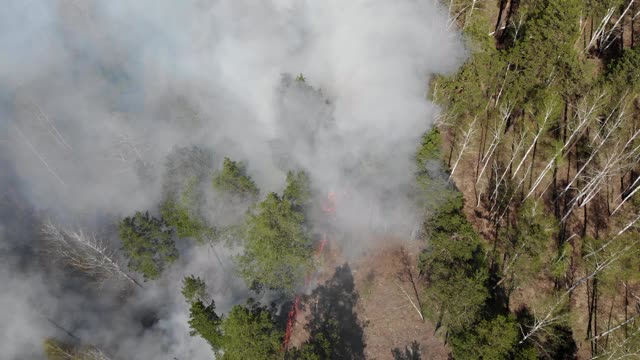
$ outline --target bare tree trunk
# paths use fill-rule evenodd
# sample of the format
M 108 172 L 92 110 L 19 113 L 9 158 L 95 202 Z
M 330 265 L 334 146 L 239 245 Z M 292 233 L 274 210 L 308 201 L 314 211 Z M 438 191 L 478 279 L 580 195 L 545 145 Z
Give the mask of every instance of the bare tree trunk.
M 633 4 L 634 4 L 635 0 L 630 0 L 629 4 L 628 5 L 620 16 L 616 22 L 612 27 L 606 34 L 603 41 L 602 42 L 604 47 L 603 50 L 608 48 L 613 42 L 615 39 L 610 40 L 611 36 L 618 26 L 623 20 L 629 10 Z
M 459 152 L 458 156 L 449 176 L 449 179 L 451 179 L 467 147 L 474 132 L 473 128 L 476 121 L 476 118 L 474 118 L 474 121 L 470 124 L 469 129 L 465 132 L 464 133 L 464 140 L 462 146 L 462 147 Z
M 541 317 L 536 316 L 534 324 L 526 334 L 522 330 L 523 337 L 518 344 L 522 344 L 541 330 L 547 327 L 557 323 L 562 319 L 562 315 L 556 313 L 557 309 L 564 303 L 565 299 L 571 295 L 576 288 L 585 283 L 599 274 L 620 258 L 622 254 L 626 254 L 637 245 L 640 240 L 636 240 L 630 244 L 610 255 L 601 261 L 597 261 L 593 271 L 582 278 L 576 281 L 565 291 L 559 296 L 555 304 L 551 306 L 549 310 Z
M 115 258 L 115 252 L 109 248 L 93 236 L 80 231 L 65 230 L 58 227 L 48 220 L 42 227 L 42 231 L 48 241 L 49 241 L 54 254 L 64 263 L 98 279 L 120 278 L 126 280 L 137 286 L 142 288 L 142 285 L 125 272 L 122 267 Z
M 606 335 L 604 348 L 606 349 L 608 348 L 609 338 L 609 334 L 611 329 L 612 315 L 615 299 L 615 294 L 611 302 L 610 309 L 608 317 L 607 327 L 607 331 L 604 333 L 602 334 Z
M 66 187 L 66 183 L 58 175 L 43 157 L 40 153 L 31 142 L 24 134 L 18 126 L 14 125 L 14 127 L 24 142 L 42 163 L 45 167 L 54 177 L 62 186 Z
M 591 38 L 591 40 L 586 49 L 587 51 L 597 43 L 601 44 L 599 45 L 600 49 L 602 47 L 602 43 L 601 39 L 604 35 L 606 28 L 606 26 L 609 22 L 615 11 L 615 7 L 612 7 L 607 10 L 607 12 L 596 29 Z
M 485 144 L 487 129 L 487 125 L 482 125 L 481 128 L 480 143 L 479 150 L 477 154 L 476 167 L 475 171 L 474 184 L 477 184 L 478 180 L 478 176 L 480 168 L 481 159 L 484 157 Z M 474 121 L 475 123 L 475 118 Z
M 403 282 L 409 282 L 412 288 L 416 299 L 417 305 L 412 301 L 410 296 L 404 289 L 403 287 L 397 284 L 398 288 L 399 287 L 409 300 L 418 313 L 422 321 L 424 322 L 424 315 L 422 309 L 422 305 L 416 285 L 416 280 L 413 274 L 410 258 L 403 246 L 399 253 L 401 263 L 403 267 L 402 272 L 398 274 L 398 279 Z
M 599 97 L 590 104 L 583 103 L 579 104 L 577 114 L 578 122 L 567 139 L 565 140 L 562 149 L 557 150 L 535 181 L 529 188 L 528 194 L 521 200 L 523 201 L 533 194 L 544 178 L 553 167 L 557 161 L 557 157 L 565 153 L 565 150 L 572 146 L 575 140 L 595 117 L 597 113 L 599 103 L 604 97 L 603 93 L 598 96 Z

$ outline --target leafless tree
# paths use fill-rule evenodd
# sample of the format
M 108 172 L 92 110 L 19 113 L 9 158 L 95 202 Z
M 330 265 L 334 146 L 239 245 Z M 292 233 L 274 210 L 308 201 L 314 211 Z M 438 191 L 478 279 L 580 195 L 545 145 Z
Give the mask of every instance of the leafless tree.
M 54 355 L 56 359 L 81 360 L 110 360 L 111 358 L 98 348 L 94 346 L 90 346 L 79 349 L 71 348 L 55 341 L 47 341 L 46 346 L 47 354 Z
M 603 18 L 593 34 L 589 43 L 585 49 L 586 52 L 591 48 L 603 37 L 606 30 L 606 26 L 610 21 L 615 11 L 615 7 L 612 7 L 607 10 L 607 12 Z
M 590 252 L 583 256 L 583 259 L 587 259 L 591 257 L 596 255 L 605 250 L 613 243 L 622 235 L 627 231 L 636 225 L 640 220 L 640 212 L 637 216 L 630 221 L 609 240 L 604 244 L 597 249 L 590 249 Z M 638 241 L 634 242 L 637 243 Z
M 145 167 L 149 166 L 150 164 L 145 155 L 151 148 L 151 146 L 143 141 L 128 134 L 124 133 L 115 134 L 115 138 L 107 156 L 108 158 L 113 159 L 122 163 L 123 167 L 120 173 L 124 173 L 133 169 L 137 166 L 141 165 Z
M 629 359 L 638 358 L 640 355 L 640 348 L 636 347 L 630 346 L 633 340 L 638 341 L 640 336 L 640 327 L 633 332 L 627 336 L 621 341 L 619 341 L 610 346 L 608 350 L 598 355 L 591 358 L 592 360 L 599 359 L 615 360 L 622 359 Z
M 59 144 L 68 150 L 72 150 L 72 148 L 59 131 L 55 125 L 43 111 L 40 106 L 36 103 L 34 103 L 34 107 L 36 108 L 37 112 L 37 117 L 43 121 L 48 127 L 49 132 Z
M 420 317 L 423 322 L 424 320 L 424 314 L 423 316 L 421 301 L 419 296 L 419 292 L 416 285 L 416 278 L 414 275 L 410 258 L 404 247 L 402 247 L 398 253 L 402 266 L 402 270 L 396 274 L 398 279 L 401 283 L 394 282 L 396 285 L 402 292 L 407 298 L 416 311 Z M 414 294 L 416 301 L 415 303 L 411 297 L 401 284 L 402 283 L 408 283 L 410 284 Z
M 628 170 L 636 166 L 640 157 L 640 145 L 634 147 L 630 147 L 640 135 L 640 130 L 637 130 L 623 143 L 618 135 L 618 140 L 608 146 L 608 150 L 601 161 L 601 166 L 587 171 L 582 176 L 580 175 L 584 170 L 585 166 L 582 167 L 579 172 L 569 184 L 572 185 L 576 178 L 579 178 L 584 185 L 577 190 L 577 193 L 569 203 L 569 208 L 563 217 L 563 221 L 570 215 L 574 208 L 579 207 L 583 207 L 589 203 L 601 190 L 601 188 Z M 618 127 L 619 123 L 613 126 Z M 594 152 L 599 151 L 599 147 Z M 569 185 L 565 190 L 569 190 Z
M 50 221 L 46 221 L 42 228 L 42 232 L 49 243 L 51 250 L 59 260 L 72 267 L 97 279 L 103 280 L 115 278 L 124 279 L 139 287 L 143 286 L 125 272 L 117 260 L 115 252 L 111 249 L 94 235 L 85 233 L 81 230 L 73 230 L 63 229 L 55 225 Z
M 477 118 L 474 118 L 473 122 L 469 125 L 469 127 L 467 131 L 463 132 L 464 138 L 463 143 L 459 151 L 458 156 L 451 170 L 451 172 L 449 178 L 450 180 L 453 175 L 469 143 L 472 136 L 475 131 L 474 128 Z
M 103 351 L 95 347 L 93 347 L 83 353 L 84 359 L 89 360 L 110 360 L 111 358 L 106 355 Z
M 590 102 L 584 100 L 579 103 L 576 109 L 575 122 L 570 129 L 570 134 L 568 139 L 564 142 L 563 146 L 556 151 L 531 186 L 526 195 L 522 200 L 523 201 L 533 194 L 544 178 L 558 161 L 558 157 L 562 156 L 566 150 L 570 148 L 587 127 L 597 116 L 601 100 L 605 98 L 605 93 L 600 93 L 595 99 Z
M 511 155 L 508 162 L 504 167 L 502 173 L 496 181 L 493 192 L 490 197 L 490 198 L 494 199 L 498 199 L 498 193 L 500 185 L 502 184 L 514 161 L 519 154 L 521 150 L 525 140 L 525 135 L 526 134 L 522 133 L 519 140 L 517 144 L 513 145 L 512 144 Z M 495 201 L 494 204 L 489 211 L 492 212 L 496 203 Z M 497 165 L 495 168 L 498 169 Z
M 502 138 L 506 124 L 508 118 L 510 117 L 513 110 L 513 106 L 509 105 L 501 107 L 501 116 L 494 128 L 492 140 L 487 151 L 481 160 L 483 166 L 480 172 L 476 178 L 476 184 L 481 180 L 484 172 L 486 168 L 493 156 Z
M 603 123 L 602 127 L 608 126 L 608 130 L 603 137 L 597 135 L 597 131 L 591 144 L 594 149 L 588 158 L 567 185 L 561 194 L 562 195 L 568 191 L 583 172 L 596 157 L 604 146 L 609 143 L 607 141 L 611 136 L 620 126 L 625 117 L 624 107 L 623 106 L 616 116 L 616 120 L 611 126 L 610 122 L 616 109 L 612 110 Z
M 633 4 L 635 0 L 631 0 L 628 5 L 623 12 L 619 17 L 616 22 L 607 33 L 603 35 L 602 46 L 603 50 L 606 49 L 614 42 L 615 38 L 616 37 L 612 38 L 613 33 L 615 32 L 618 26 L 619 26 L 629 10 Z
M 476 6 L 478 0 L 472 0 L 472 2 L 470 6 L 470 11 L 469 9 L 468 15 L 465 15 L 465 21 L 464 19 L 463 29 L 465 29 L 468 21 L 470 21 Z
M 636 318 L 640 317 L 640 313 L 639 313 L 615 326 L 599 334 L 588 339 L 587 340 L 589 341 L 596 340 L 603 337 L 607 336 L 617 330 L 632 322 L 634 322 Z
M 511 67 L 511 63 L 509 63 L 506 68 L 505 70 L 505 74 L 504 74 L 502 83 L 500 89 L 497 94 L 494 107 L 498 108 L 500 101 L 500 99 L 503 93 L 504 89 Z
M 534 137 L 531 143 L 521 160 L 512 174 L 512 179 L 514 179 L 518 173 L 529 155 L 536 145 L 540 136 L 546 129 L 546 125 L 550 116 L 553 112 L 553 107 L 549 106 L 546 110 L 542 123 L 538 125 L 538 128 Z M 534 159 L 531 160 L 534 161 Z
M 66 187 L 66 183 L 62 179 L 54 170 L 45 159 L 42 155 L 33 144 L 25 135 L 17 125 L 13 125 L 20 137 L 29 148 L 43 164 L 47 169 L 54 177 L 60 184 Z
M 633 198 L 633 197 L 640 189 L 640 176 L 634 180 L 634 182 L 628 187 L 627 191 L 632 190 L 625 196 L 623 196 L 624 193 L 619 195 L 620 202 L 616 208 L 612 211 L 611 215 L 613 215 L 625 204 L 627 200 Z
M 565 291 L 558 296 L 556 302 L 548 308 L 544 314 L 539 316 L 534 313 L 535 320 L 533 324 L 526 333 L 522 331 L 523 337 L 519 343 L 521 344 L 533 337 L 538 333 L 555 324 L 563 320 L 562 305 L 566 303 L 569 297 L 573 292 L 578 287 L 602 272 L 621 257 L 623 254 L 627 254 L 637 245 L 638 241 L 634 241 L 623 248 L 606 254 L 606 256 L 599 256 L 592 261 L 594 266 L 593 271 L 575 282 Z

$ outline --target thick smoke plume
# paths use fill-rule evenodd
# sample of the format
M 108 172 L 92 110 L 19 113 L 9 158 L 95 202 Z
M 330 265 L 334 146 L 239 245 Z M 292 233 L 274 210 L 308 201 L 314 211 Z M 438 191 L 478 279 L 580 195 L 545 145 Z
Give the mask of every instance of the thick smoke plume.
M 243 161 L 263 193 L 281 190 L 287 169 L 306 169 L 319 192 L 336 192 L 340 226 L 352 234 L 390 232 L 404 237 L 415 223 L 416 212 L 407 194 L 415 171 L 412 157 L 420 137 L 433 121 L 438 110 L 425 99 L 430 76 L 455 69 L 464 55 L 458 35 L 447 31 L 447 14 L 432 0 L 274 1 L 232 0 L 137 1 L 3 0 L 0 13 L 0 203 L 0 334 L 0 357 L 9 359 L 38 358 L 44 336 L 60 336 L 62 327 L 84 342 L 96 344 L 118 359 L 198 359 L 212 357 L 204 341 L 188 335 L 187 310 L 179 292 L 181 276 L 194 274 L 205 277 L 221 310 L 242 299 L 247 290 L 233 275 L 232 263 L 220 247 L 215 254 L 184 245 L 179 262 L 161 279 L 125 297 L 117 286 L 89 289 L 81 280 L 53 268 L 41 257 L 38 224 L 45 217 L 98 232 L 134 210 L 156 209 L 162 195 L 166 158 L 176 147 L 195 145 L 212 151 L 214 167 L 226 156 Z M 371 236 L 354 236 L 352 249 L 363 249 L 370 244 Z M 302 73 L 306 81 L 295 80 Z

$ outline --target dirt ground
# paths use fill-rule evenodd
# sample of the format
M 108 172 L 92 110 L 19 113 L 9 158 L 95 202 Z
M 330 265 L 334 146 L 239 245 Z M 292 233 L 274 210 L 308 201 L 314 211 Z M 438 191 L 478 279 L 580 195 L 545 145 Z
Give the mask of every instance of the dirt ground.
M 435 327 L 428 320 L 422 321 L 418 312 L 413 304 L 419 307 L 413 288 L 402 262 L 402 250 L 410 259 L 409 268 L 416 279 L 418 275 L 418 271 L 415 261 L 420 250 L 419 241 L 406 241 L 389 239 L 382 248 L 360 259 L 353 267 L 355 283 L 361 298 L 358 307 L 359 318 L 369 323 L 365 328 L 365 336 L 367 345 L 365 352 L 367 359 L 393 359 L 390 349 L 397 348 L 403 349 L 415 340 L 420 344 L 422 359 L 447 359 L 449 351 L 445 346 L 441 333 L 434 334 Z M 416 281 L 418 295 L 422 293 L 420 282 Z
M 423 321 L 416 307 L 420 308 L 408 271 L 414 278 L 418 295 L 422 294 L 416 263 L 416 257 L 421 247 L 421 242 L 396 239 L 383 239 L 378 247 L 348 264 L 352 278 L 355 298 L 353 309 L 363 333 L 364 348 L 363 352 L 366 358 L 380 360 L 393 359 L 391 349 L 398 348 L 403 351 L 415 341 L 419 343 L 422 359 L 447 359 L 450 351 L 444 344 L 441 332 L 434 333 L 435 327 L 427 320 Z M 291 339 L 291 345 L 296 346 L 304 342 L 309 335 L 305 328 L 311 318 L 310 314 L 315 305 L 314 300 L 304 299 L 297 315 L 296 322 Z M 345 261 L 340 256 L 340 251 L 334 247 L 329 248 L 325 254 L 324 273 L 317 275 L 319 289 L 335 280 L 335 276 Z

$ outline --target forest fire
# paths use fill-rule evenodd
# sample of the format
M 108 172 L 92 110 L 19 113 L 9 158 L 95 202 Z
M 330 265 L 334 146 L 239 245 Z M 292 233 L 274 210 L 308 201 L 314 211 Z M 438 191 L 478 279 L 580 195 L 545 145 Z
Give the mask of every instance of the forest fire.
M 296 295 L 294 302 L 290 311 L 289 310 L 287 321 L 285 333 L 282 349 L 284 352 L 288 347 L 297 315 L 299 309 L 300 301 L 300 296 Z
M 288 313 L 285 333 L 282 347 L 282 351 L 286 351 L 290 343 L 291 337 L 296 323 L 297 315 L 300 310 L 301 294 L 296 294 L 291 308 Z M 322 206 L 322 210 L 330 219 L 335 219 L 336 213 L 336 194 L 330 191 L 327 195 L 326 201 Z M 323 233 L 322 238 L 315 253 L 316 258 L 322 257 L 324 250 L 329 239 L 326 233 Z M 308 274 L 305 279 L 304 289 L 306 289 L 310 283 L 312 278 L 312 274 Z

